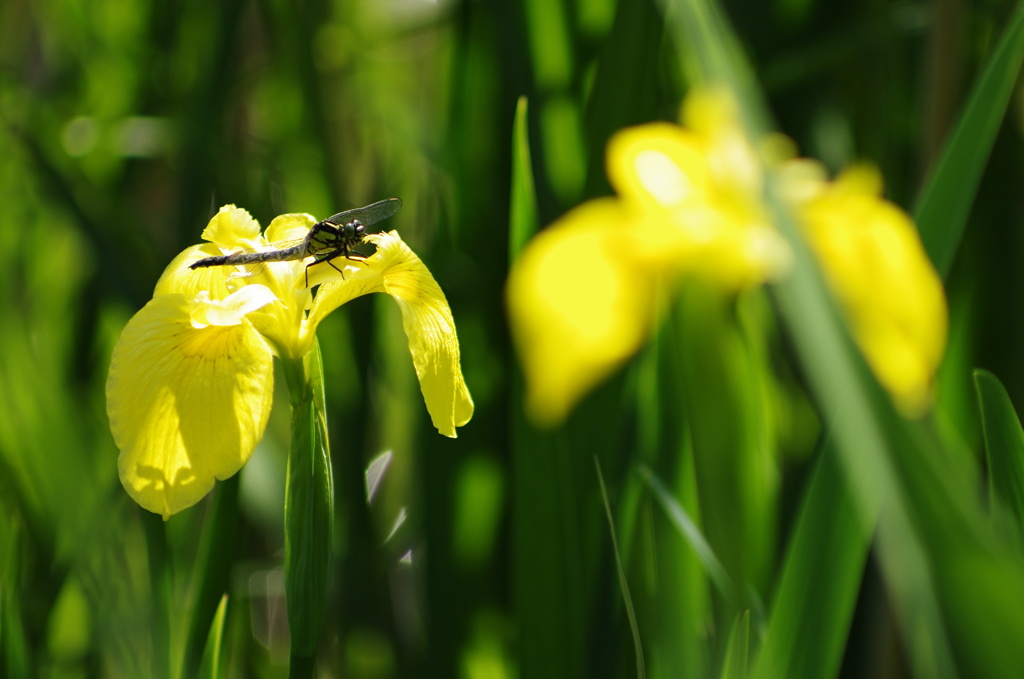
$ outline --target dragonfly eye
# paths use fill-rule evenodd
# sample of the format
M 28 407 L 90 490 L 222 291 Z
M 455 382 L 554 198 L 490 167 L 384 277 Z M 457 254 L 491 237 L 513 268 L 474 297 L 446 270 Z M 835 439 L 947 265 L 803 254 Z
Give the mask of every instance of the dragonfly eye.
M 357 220 L 345 224 L 342 230 L 342 235 L 347 238 L 360 238 L 364 235 L 365 229 L 364 225 Z

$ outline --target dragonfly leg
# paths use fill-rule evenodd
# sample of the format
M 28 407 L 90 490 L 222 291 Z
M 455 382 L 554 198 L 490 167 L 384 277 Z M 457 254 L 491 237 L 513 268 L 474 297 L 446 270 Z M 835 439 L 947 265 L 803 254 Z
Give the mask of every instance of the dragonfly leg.
M 306 287 L 309 288 L 308 277 L 308 271 L 310 267 L 322 263 L 327 263 L 333 268 L 341 274 L 343 281 L 345 278 L 344 272 L 331 261 L 339 256 L 343 256 L 350 261 L 360 261 L 365 260 L 364 256 L 351 253 L 347 251 L 339 251 L 330 254 L 329 256 L 317 260 L 307 265 L 305 272 L 305 277 Z
M 333 257 L 332 257 L 325 260 L 329 265 L 341 274 L 343 280 L 345 279 L 344 274 L 344 272 L 335 265 L 332 261 Z

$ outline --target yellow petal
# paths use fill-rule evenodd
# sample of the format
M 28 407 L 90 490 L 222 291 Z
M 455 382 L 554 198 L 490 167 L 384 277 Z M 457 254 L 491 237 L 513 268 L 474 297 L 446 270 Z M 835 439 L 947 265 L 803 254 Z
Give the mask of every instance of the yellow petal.
M 233 205 L 224 205 L 210 221 L 200 236 L 204 239 L 211 242 L 223 249 L 230 249 L 242 247 L 256 247 L 261 243 L 259 223 L 246 211 Z
M 649 265 L 639 266 L 625 253 L 623 233 L 628 233 L 629 217 L 617 201 L 602 198 L 580 206 L 538 235 L 526 248 L 510 273 L 507 294 L 513 336 L 525 371 L 528 413 L 539 424 L 550 425 L 561 421 L 579 398 L 636 351 L 649 333 L 656 312 L 656 286 L 662 272 Z
M 265 343 L 247 320 L 237 325 L 194 329 L 189 313 L 189 302 L 185 296 L 172 294 L 155 297 L 129 321 L 114 348 L 107 384 L 107 409 L 114 438 L 120 452 L 118 465 L 121 481 L 130 496 L 144 508 L 167 517 L 200 501 L 212 488 L 216 479 L 225 479 L 236 473 L 251 455 L 262 436 L 270 409 L 273 386 L 272 357 Z
M 322 285 L 309 315 L 310 333 L 327 313 L 355 297 L 373 292 L 384 292 L 392 296 L 402 311 L 403 324 L 422 394 L 433 424 L 442 435 L 456 437 L 456 428 L 467 423 L 473 414 L 474 406 L 461 371 L 459 344 L 451 311 L 443 292 L 419 257 L 393 232 L 367 235 L 367 240 L 377 245 L 377 251 L 364 261 L 345 269 L 345 280 L 333 280 Z
M 615 134 L 608 144 L 607 159 L 607 172 L 612 185 L 624 200 L 634 200 L 648 208 L 675 209 L 695 200 L 702 200 L 707 189 L 708 175 L 707 162 L 702 153 L 700 140 L 693 134 L 678 126 L 666 123 L 654 123 L 623 130 Z
M 853 335 L 878 379 L 890 392 L 903 414 L 913 417 L 923 415 L 931 405 L 933 379 L 945 349 L 948 320 L 946 303 L 941 281 L 924 250 L 913 224 L 905 213 L 876 195 L 880 187 L 880 178 L 874 171 L 858 168 L 846 174 L 801 208 L 800 214 L 809 240 L 846 315 Z
M 209 326 L 225 326 L 240 325 L 248 314 L 279 299 L 265 285 L 252 284 L 245 286 L 221 300 L 212 299 L 205 291 L 195 297 L 189 304 L 193 327 L 198 328 Z
M 710 169 L 716 191 L 727 201 L 760 202 L 762 190 L 762 161 L 741 123 L 741 112 L 737 101 L 727 89 L 706 88 L 692 91 L 684 102 L 682 114 L 683 122 L 702 142 L 705 155 L 704 161 Z M 791 153 L 793 149 L 787 150 L 781 147 L 779 138 L 758 140 L 756 146 L 769 152 L 768 160 L 776 161 L 781 154 Z
M 761 167 L 755 151 L 734 121 L 719 121 L 716 126 L 697 134 L 673 124 L 653 123 L 619 131 L 608 144 L 608 173 L 633 226 L 630 233 L 620 229 L 638 256 L 677 270 L 693 272 L 732 290 L 763 283 L 787 271 L 791 258 L 787 243 L 768 225 L 761 201 Z M 710 97 L 707 105 L 718 100 Z
M 777 180 L 776 187 L 782 197 L 791 205 L 798 205 L 806 203 L 821 195 L 828 187 L 828 172 L 824 165 L 817 160 L 805 158 L 794 158 L 783 161 L 773 170 Z
M 288 213 L 274 218 L 267 228 L 265 235 L 267 242 L 272 243 L 303 239 L 317 222 L 311 215 L 303 213 Z
M 781 277 L 792 265 L 792 253 L 788 244 L 776 230 L 767 224 L 741 221 L 720 210 L 685 211 L 676 218 L 686 223 L 685 233 L 689 236 L 688 248 L 678 262 L 680 269 L 696 275 L 726 290 L 735 291 L 750 288 Z
M 154 296 L 166 294 L 182 294 L 190 298 L 201 292 L 208 292 L 213 299 L 226 297 L 234 286 L 229 284 L 229 275 L 234 271 L 233 267 L 218 266 L 201 268 L 193 270 L 188 266 L 200 259 L 221 253 L 211 246 L 194 245 L 179 253 L 165 269 L 155 287 Z

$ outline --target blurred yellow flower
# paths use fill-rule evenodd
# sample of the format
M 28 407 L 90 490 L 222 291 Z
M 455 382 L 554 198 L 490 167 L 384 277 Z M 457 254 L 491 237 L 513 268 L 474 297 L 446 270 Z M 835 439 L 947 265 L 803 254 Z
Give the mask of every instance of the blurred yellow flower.
M 713 94 L 691 97 L 683 113 L 691 129 L 661 122 L 619 131 L 608 144 L 607 172 L 619 198 L 595 199 L 575 209 L 540 234 L 526 248 L 510 273 L 507 294 L 513 332 L 526 375 L 528 413 L 538 423 L 551 424 L 562 420 L 577 400 L 641 346 L 658 314 L 659 290 L 666 283 L 671 291 L 677 277 L 683 273 L 700 275 L 727 289 L 737 290 L 768 281 L 785 270 L 791 258 L 788 247 L 767 221 L 760 199 L 763 179 L 760 160 L 739 127 L 729 99 Z
M 682 115 L 686 127 L 658 122 L 620 131 L 608 143 L 607 172 L 618 197 L 595 199 L 575 208 L 542 232 L 526 247 L 510 273 L 507 295 L 512 331 L 526 377 L 528 413 L 536 423 L 549 425 L 561 421 L 580 398 L 640 348 L 658 317 L 663 290 L 672 291 L 681 275 L 698 276 L 726 291 L 737 291 L 776 279 L 787 271 L 792 252 L 769 221 L 763 200 L 765 172 L 772 172 L 805 232 L 848 319 L 853 334 L 873 370 L 905 414 L 920 415 L 931 401 L 931 382 L 945 346 L 946 308 L 941 283 L 905 213 L 879 197 L 880 180 L 866 168 L 855 169 L 829 184 L 820 164 L 792 159 L 791 143 L 775 134 L 755 148 L 743 132 L 733 100 L 717 92 L 700 92 L 688 98 Z
M 344 262 L 344 275 L 330 266 L 310 267 L 307 288 L 305 260 L 270 263 L 257 275 L 237 276 L 232 267 L 222 266 L 191 270 L 188 265 L 203 257 L 236 251 L 264 249 L 270 243 L 305 236 L 316 222 L 309 214 L 287 214 L 274 219 L 263 237 L 256 222 L 242 209 L 226 205 L 211 220 L 202 237 L 211 243 L 189 247 L 174 259 L 157 283 L 153 299 L 128 322 L 114 349 L 106 389 L 110 427 L 119 450 L 119 477 L 130 496 L 144 508 L 167 517 L 200 501 L 213 487 L 215 480 L 231 477 L 246 463 L 265 430 L 273 389 L 272 357 L 301 358 L 313 348 L 316 327 L 327 314 L 356 296 L 385 291 L 398 302 L 421 389 L 435 428 L 449 438 L 472 417 L 473 404 L 461 373 L 459 347 L 452 316 L 444 294 L 422 262 L 394 232 L 366 235 L 366 240 L 375 244 L 377 252 L 362 260 L 336 259 L 333 263 Z M 315 298 L 310 288 L 321 283 Z
M 880 383 L 891 393 L 902 414 L 918 418 L 931 407 L 933 395 L 932 381 L 942 359 L 947 339 L 948 314 L 942 283 L 922 245 L 914 224 L 903 211 L 880 197 L 882 182 L 878 171 L 866 166 L 855 166 L 830 183 L 820 182 L 797 201 L 794 211 L 844 313 L 853 336 Z

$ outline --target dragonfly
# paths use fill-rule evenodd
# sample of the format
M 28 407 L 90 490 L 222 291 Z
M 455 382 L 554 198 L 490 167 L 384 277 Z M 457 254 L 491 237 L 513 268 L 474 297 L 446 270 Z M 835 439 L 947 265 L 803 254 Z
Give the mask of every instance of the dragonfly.
M 316 223 L 305 237 L 293 244 L 285 243 L 271 244 L 274 249 L 258 252 L 244 252 L 203 258 L 191 263 L 190 269 L 217 266 L 259 264 L 274 262 L 297 260 L 313 257 L 314 261 L 306 266 L 305 275 L 308 288 L 308 268 L 325 262 L 343 275 L 342 271 L 331 261 L 339 257 L 354 259 L 360 257 L 353 254 L 353 248 L 361 243 L 365 235 L 365 228 L 389 218 L 401 210 L 402 202 L 399 198 L 388 198 L 363 207 L 352 209 L 338 213 Z

